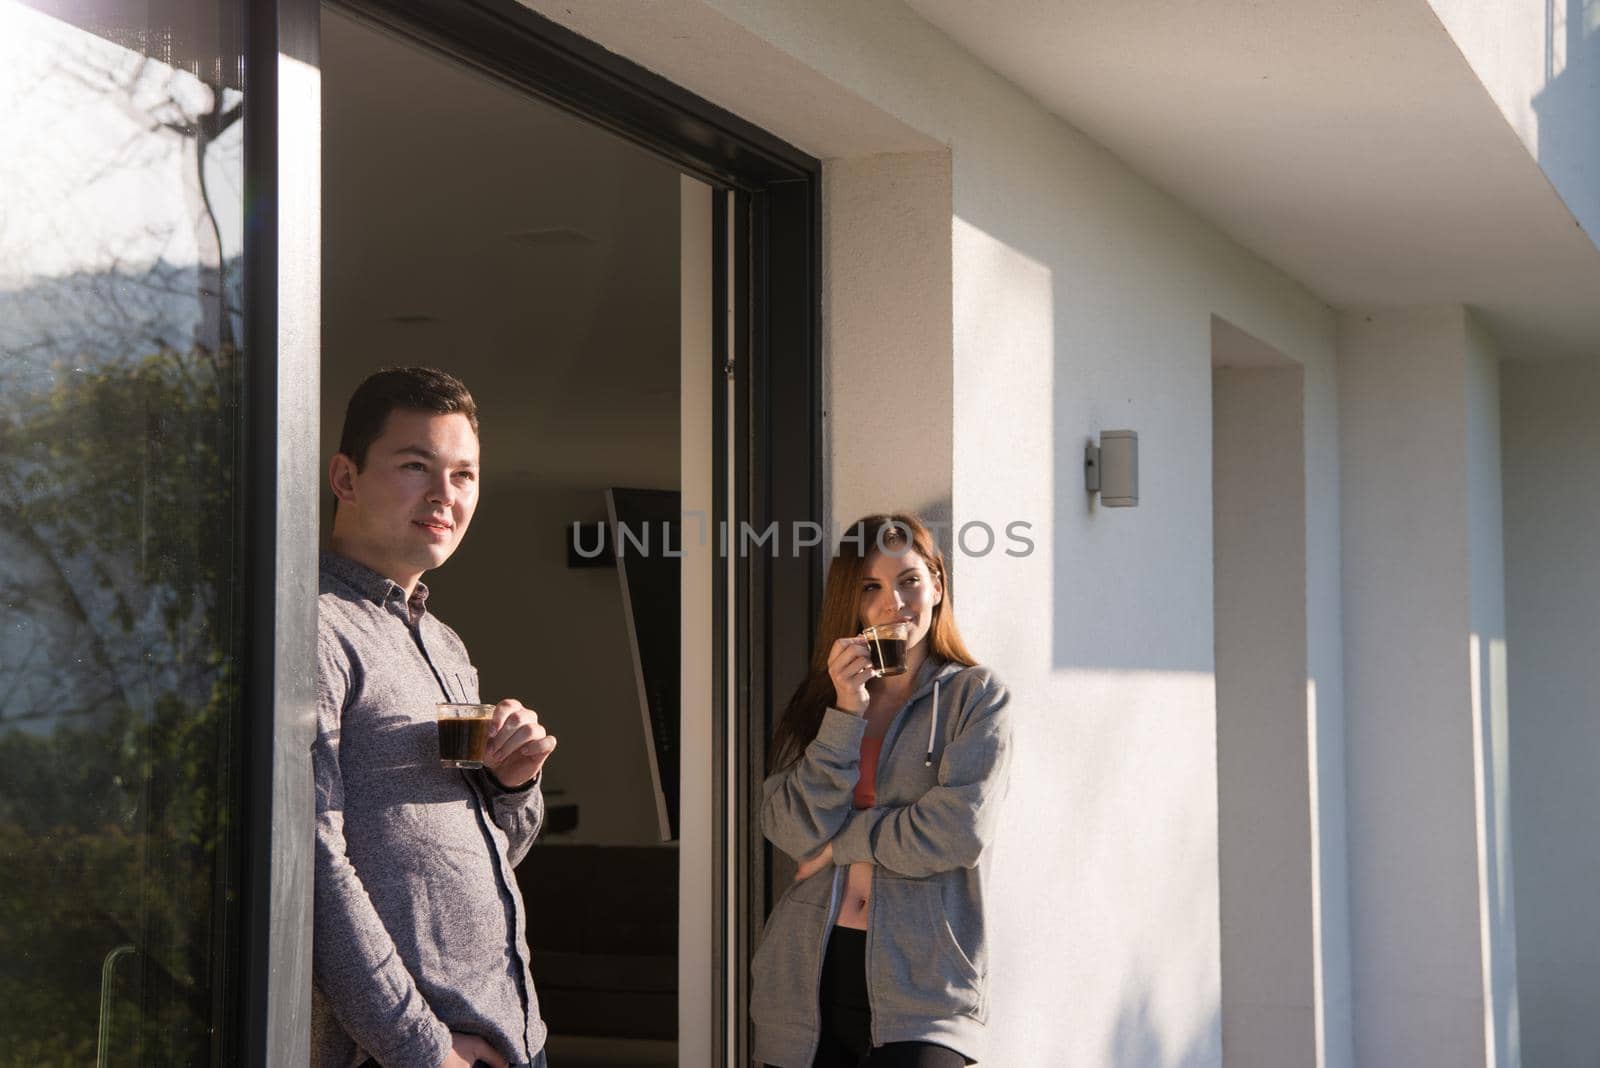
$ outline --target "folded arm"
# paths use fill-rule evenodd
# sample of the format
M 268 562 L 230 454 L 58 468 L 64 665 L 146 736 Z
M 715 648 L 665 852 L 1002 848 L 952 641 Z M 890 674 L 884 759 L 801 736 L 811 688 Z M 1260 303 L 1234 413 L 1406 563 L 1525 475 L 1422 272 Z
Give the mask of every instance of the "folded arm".
M 937 784 L 912 804 L 848 811 L 832 842 L 833 863 L 843 866 L 864 860 L 899 874 L 913 878 L 975 865 L 992 837 L 1006 784 L 1010 737 L 1007 690 L 997 682 L 990 684 L 966 710 L 940 761 Z
M 775 846 L 797 861 L 816 853 L 837 834 L 851 813 L 854 789 L 859 777 L 860 744 L 866 728 L 865 718 L 830 708 L 825 713 L 816 738 L 808 745 L 797 762 L 766 778 L 760 824 L 765 835 Z

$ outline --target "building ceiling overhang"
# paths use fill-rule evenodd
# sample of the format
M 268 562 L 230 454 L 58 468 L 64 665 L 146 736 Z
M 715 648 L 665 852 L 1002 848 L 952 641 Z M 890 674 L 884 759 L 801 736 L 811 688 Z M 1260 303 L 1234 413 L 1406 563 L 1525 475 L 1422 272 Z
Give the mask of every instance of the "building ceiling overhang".
M 1117 3 L 1049 0 L 907 0 L 909 6 L 986 64 L 1251 250 L 1305 284 L 1337 308 L 1461 303 L 1475 308 L 1508 358 L 1600 358 L 1600 248 L 1575 219 L 1425 0 L 1314 2 L 1310 0 L 1121 0 Z

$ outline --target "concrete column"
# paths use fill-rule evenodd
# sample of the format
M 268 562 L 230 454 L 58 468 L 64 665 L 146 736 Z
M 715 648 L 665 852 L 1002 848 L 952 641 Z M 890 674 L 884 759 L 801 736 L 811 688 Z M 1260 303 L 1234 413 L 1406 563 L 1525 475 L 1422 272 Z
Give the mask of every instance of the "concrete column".
M 1504 673 L 1504 592 L 1499 463 L 1498 368 L 1490 343 L 1464 308 L 1352 311 L 1342 315 L 1339 329 L 1342 539 L 1352 973 L 1357 1062 L 1365 1068 L 1461 1068 L 1518 1064 Z

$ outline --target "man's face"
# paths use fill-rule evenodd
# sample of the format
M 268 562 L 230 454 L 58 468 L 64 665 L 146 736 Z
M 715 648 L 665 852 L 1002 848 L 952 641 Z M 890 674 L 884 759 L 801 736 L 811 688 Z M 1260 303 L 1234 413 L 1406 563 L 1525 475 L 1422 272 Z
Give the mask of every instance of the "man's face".
M 381 434 L 370 446 L 360 471 L 349 457 L 336 454 L 330 466 L 330 482 L 340 503 L 335 532 L 354 557 L 402 585 L 443 564 L 460 544 L 476 508 L 479 488 L 479 442 L 466 416 L 397 409 L 390 413 Z

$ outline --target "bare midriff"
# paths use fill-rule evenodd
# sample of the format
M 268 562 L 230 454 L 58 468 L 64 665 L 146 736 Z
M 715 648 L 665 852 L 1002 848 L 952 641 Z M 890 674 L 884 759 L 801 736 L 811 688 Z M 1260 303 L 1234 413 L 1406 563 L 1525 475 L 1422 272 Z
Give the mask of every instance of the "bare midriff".
M 866 931 L 868 927 L 872 882 L 872 865 L 868 862 L 855 862 L 848 868 L 836 924 L 843 927 Z M 861 745 L 860 770 L 853 800 L 855 809 L 869 809 L 875 806 L 876 771 L 883 740 L 880 736 L 863 738 Z

